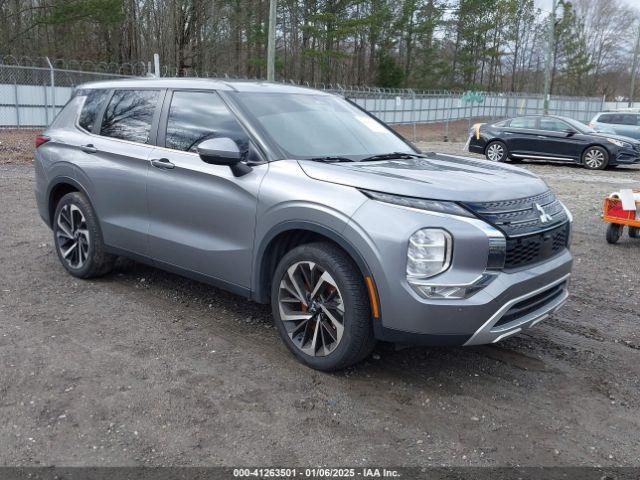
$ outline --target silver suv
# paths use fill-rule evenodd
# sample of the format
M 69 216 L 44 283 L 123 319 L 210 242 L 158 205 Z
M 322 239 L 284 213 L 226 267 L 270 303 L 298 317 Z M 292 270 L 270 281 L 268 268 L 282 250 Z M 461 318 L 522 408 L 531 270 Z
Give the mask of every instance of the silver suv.
M 523 169 L 461 157 L 421 152 L 384 124 L 344 98 L 318 91 L 279 84 L 184 79 L 143 79 L 89 84 L 79 88 L 49 129 L 36 140 L 36 194 L 40 215 L 53 230 L 56 251 L 64 268 L 75 277 L 90 278 L 109 273 L 117 256 L 125 256 L 229 290 L 257 302 L 271 303 L 275 324 L 283 340 L 297 358 L 315 369 L 335 370 L 360 361 L 370 353 L 376 340 L 424 345 L 473 345 L 497 342 L 539 322 L 565 303 L 572 260 L 569 250 L 571 215 L 541 179 Z

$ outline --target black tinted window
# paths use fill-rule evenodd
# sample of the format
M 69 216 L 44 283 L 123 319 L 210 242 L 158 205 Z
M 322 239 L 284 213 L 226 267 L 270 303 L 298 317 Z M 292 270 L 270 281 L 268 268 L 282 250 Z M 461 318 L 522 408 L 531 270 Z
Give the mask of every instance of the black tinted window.
M 86 97 L 79 117 L 78 124 L 84 129 L 91 132 L 97 119 L 97 115 L 100 113 L 109 92 L 108 90 L 90 90 L 86 92 Z
M 246 151 L 248 147 L 248 137 L 232 113 L 217 94 L 213 92 L 177 91 L 173 93 L 168 117 L 165 146 L 172 149 L 195 152 L 198 144 L 207 139 L 225 137 L 233 139 L 238 145 L 241 151 Z
M 548 131 L 563 132 L 571 129 L 569 125 L 559 120 L 551 118 L 540 118 L 540 129 L 543 130 Z
M 159 94 L 157 90 L 120 90 L 114 92 L 105 112 L 101 127 L 100 134 L 106 136 L 141 143 L 148 143 L 151 125 Z
M 518 117 L 520 118 L 515 118 L 511 120 L 509 126 L 513 128 L 517 128 L 536 129 L 536 117 Z

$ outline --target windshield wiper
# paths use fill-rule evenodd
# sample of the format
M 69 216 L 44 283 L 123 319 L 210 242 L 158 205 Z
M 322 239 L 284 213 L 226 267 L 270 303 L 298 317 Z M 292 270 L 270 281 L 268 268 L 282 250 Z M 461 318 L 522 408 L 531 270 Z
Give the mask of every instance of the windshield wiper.
M 314 157 L 309 159 L 309 160 L 319 162 L 335 163 L 336 162 L 352 162 L 356 161 L 350 158 L 338 156 L 325 156 L 323 157 Z
M 377 161 L 397 159 L 427 158 L 426 156 L 421 154 L 405 152 L 393 152 L 389 153 L 381 154 L 366 157 L 359 161 L 365 162 L 368 161 Z

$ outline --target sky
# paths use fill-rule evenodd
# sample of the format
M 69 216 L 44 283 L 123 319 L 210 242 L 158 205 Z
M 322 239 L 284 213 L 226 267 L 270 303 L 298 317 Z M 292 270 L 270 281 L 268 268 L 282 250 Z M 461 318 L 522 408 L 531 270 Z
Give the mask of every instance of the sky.
M 535 2 L 536 6 L 546 10 L 549 11 L 551 10 L 552 0 L 535 0 Z M 622 2 L 628 4 L 626 5 L 637 7 L 640 11 L 640 0 L 621 0 Z

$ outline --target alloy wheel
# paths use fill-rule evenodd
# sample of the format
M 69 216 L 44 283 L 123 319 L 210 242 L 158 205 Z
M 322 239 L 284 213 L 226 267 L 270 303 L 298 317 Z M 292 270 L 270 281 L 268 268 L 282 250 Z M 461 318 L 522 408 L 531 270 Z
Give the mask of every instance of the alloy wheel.
M 604 153 L 597 149 L 590 149 L 585 155 L 584 162 L 589 168 L 596 169 L 601 168 L 604 163 L 605 159 Z
M 295 346 L 304 353 L 310 356 L 326 356 L 333 352 L 339 345 L 344 333 L 344 305 L 342 296 L 337 284 L 331 275 L 316 263 L 309 261 L 301 261 L 290 266 L 286 271 L 280 283 L 278 294 L 278 305 L 280 316 L 289 337 Z
M 503 158 L 504 152 L 504 148 L 499 143 L 495 143 L 491 145 L 490 145 L 488 149 L 487 150 L 487 156 L 489 160 L 498 162 L 499 161 Z
M 55 235 L 57 243 L 57 247 L 64 261 L 73 269 L 80 269 L 86 263 L 88 256 L 90 241 L 90 236 L 84 215 L 80 209 L 74 204 L 65 204 L 60 211 L 56 223 Z

